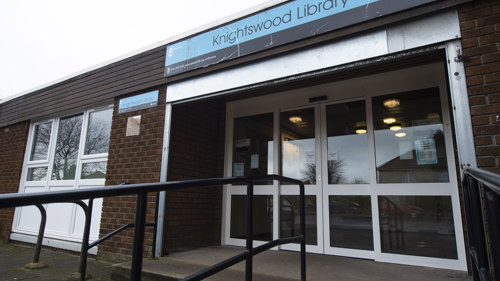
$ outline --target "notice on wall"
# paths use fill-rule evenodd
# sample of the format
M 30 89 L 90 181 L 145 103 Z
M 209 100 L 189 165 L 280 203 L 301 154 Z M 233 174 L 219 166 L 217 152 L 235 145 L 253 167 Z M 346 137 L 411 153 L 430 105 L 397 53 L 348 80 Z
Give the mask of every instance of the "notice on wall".
M 158 105 L 158 97 L 159 91 L 158 90 L 154 91 L 120 99 L 119 104 L 119 114 L 148 108 L 153 107 Z
M 251 157 L 251 163 L 250 168 L 254 169 L 258 169 L 259 167 L 259 154 L 252 154 Z
M 418 164 L 419 165 L 437 164 L 437 156 L 435 143 L 434 139 L 421 139 L 423 140 L 419 140 L 415 141 L 415 146 L 417 158 L 417 162 Z
M 306 151 L 306 163 L 310 163 L 314 164 L 315 162 L 315 151 Z
M 339 159 L 339 151 L 337 150 L 328 150 L 328 161 L 338 161 Z
M 129 117 L 127 120 L 126 136 L 135 136 L 140 134 L 141 116 L 142 115 L 136 115 L 138 116 Z
M 251 143 L 251 139 L 247 138 L 245 139 L 239 139 L 235 140 L 235 142 L 234 146 L 237 148 L 246 148 L 250 147 Z
M 402 160 L 408 160 L 413 159 L 413 149 L 411 141 L 407 141 L 403 142 L 399 142 L 398 144 L 399 148 L 399 159 Z
M 233 177 L 239 177 L 244 176 L 244 163 L 234 163 L 233 166 Z

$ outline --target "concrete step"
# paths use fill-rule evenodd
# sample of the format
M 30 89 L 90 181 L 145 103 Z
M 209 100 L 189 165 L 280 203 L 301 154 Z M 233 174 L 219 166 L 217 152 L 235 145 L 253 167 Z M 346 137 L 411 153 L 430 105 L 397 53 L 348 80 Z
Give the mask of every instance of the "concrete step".
M 168 258 L 162 258 L 155 260 L 144 260 L 142 276 L 142 281 L 175 281 L 180 280 L 194 273 L 198 272 L 207 268 L 205 265 L 190 263 Z M 219 281 L 228 281 L 245 280 L 245 272 L 239 268 L 229 268 L 210 277 L 204 280 Z M 115 265 L 111 275 L 111 280 L 120 281 L 129 280 L 131 268 L 130 263 L 125 263 L 121 264 Z M 253 272 L 253 280 L 260 281 L 277 281 L 294 280 L 292 279 L 258 273 Z
M 369 260 L 358 259 L 327 255 L 313 254 L 309 253 L 306 258 L 307 268 L 307 281 L 383 281 L 392 280 L 397 281 L 401 280 L 410 281 L 472 281 L 471 277 L 466 272 L 414 266 L 376 262 Z M 150 281 L 166 281 L 179 280 L 240 253 L 245 249 L 239 247 L 220 246 L 203 248 L 182 252 L 171 253 L 166 257 L 158 259 L 145 259 L 143 265 L 143 280 Z M 269 250 L 254 257 L 253 266 L 253 280 L 261 281 L 269 281 L 300 280 L 300 256 L 299 252 Z M 241 262 L 217 274 L 205 280 L 227 281 L 245 280 L 245 262 Z M 121 281 L 130 279 L 130 263 L 115 265 L 112 275 L 112 280 Z

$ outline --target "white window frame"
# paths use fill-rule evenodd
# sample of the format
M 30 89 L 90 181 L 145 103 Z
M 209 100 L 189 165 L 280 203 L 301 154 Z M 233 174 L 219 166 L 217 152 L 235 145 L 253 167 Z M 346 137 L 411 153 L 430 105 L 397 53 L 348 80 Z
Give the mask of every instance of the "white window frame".
M 86 143 L 87 132 L 90 114 L 93 112 L 112 109 L 112 105 L 108 105 L 75 112 L 59 117 L 37 121 L 33 121 L 30 127 L 27 140 L 23 168 L 21 175 L 19 193 L 57 190 L 86 188 L 104 186 L 105 182 L 105 178 L 95 179 L 81 179 L 81 174 L 82 164 L 86 163 L 101 162 L 107 162 L 108 153 L 103 153 L 91 155 L 84 155 L 84 150 Z M 43 204 L 47 211 L 47 224 L 44 239 L 44 245 L 49 245 L 65 249 L 79 251 L 83 232 L 84 214 L 80 207 L 75 204 L 70 203 L 66 206 L 59 204 Z M 71 180 L 52 180 L 52 174 L 55 149 L 60 120 L 66 117 L 82 114 L 82 126 L 81 130 L 79 148 L 76 165 L 75 178 Z M 34 243 L 38 234 L 39 212 L 34 206 L 16 208 L 12 228 L 11 239 L 30 243 Z M 34 133 L 36 125 L 52 121 L 51 135 L 46 160 L 29 161 L 34 139 Z M 102 198 L 94 199 L 90 240 L 92 241 L 98 239 L 102 204 Z M 50 223 L 54 223 L 55 217 L 50 215 L 53 208 L 63 208 L 71 214 L 60 223 L 65 226 L 60 229 L 51 229 Z M 29 168 L 47 167 L 47 175 L 45 181 L 28 181 L 27 178 Z M 25 216 L 29 214 L 32 218 L 33 225 L 27 226 L 21 222 L 23 212 L 28 212 Z M 97 249 L 90 249 L 90 253 L 96 253 Z

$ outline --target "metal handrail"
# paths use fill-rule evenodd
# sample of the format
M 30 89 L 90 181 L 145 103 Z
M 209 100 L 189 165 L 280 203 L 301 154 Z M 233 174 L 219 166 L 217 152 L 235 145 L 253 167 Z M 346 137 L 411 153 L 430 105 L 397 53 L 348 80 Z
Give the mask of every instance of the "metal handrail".
M 476 168 L 465 168 L 462 184 L 469 241 L 469 251 L 472 267 L 472 274 L 475 281 L 484 281 L 495 280 L 500 281 L 500 175 L 491 172 Z
M 134 238 L 130 280 L 141 280 L 142 266 L 142 258 L 144 246 L 144 234 L 146 223 L 147 193 L 200 187 L 217 186 L 225 184 L 247 184 L 247 208 L 246 251 L 239 255 L 186 278 L 185 280 L 200 280 L 218 272 L 242 260 L 246 260 L 246 281 L 252 281 L 252 272 L 253 256 L 265 250 L 285 243 L 300 242 L 301 268 L 301 280 L 306 280 L 305 244 L 305 214 L 304 185 L 302 181 L 275 175 L 243 177 L 217 178 L 140 184 L 119 185 L 72 190 L 17 194 L 6 194 L 0 195 L 0 208 L 18 207 L 23 206 L 90 199 L 89 204 L 93 199 L 98 198 L 136 194 L 137 196 Z M 253 196 L 254 182 L 274 180 L 300 185 L 300 225 L 301 235 L 285 239 L 274 240 L 256 248 L 253 247 Z M 84 232 L 88 232 L 90 228 L 90 221 L 87 221 Z M 81 281 L 85 278 L 85 274 L 81 274 Z M 88 240 L 81 243 L 87 243 L 86 248 L 88 248 Z

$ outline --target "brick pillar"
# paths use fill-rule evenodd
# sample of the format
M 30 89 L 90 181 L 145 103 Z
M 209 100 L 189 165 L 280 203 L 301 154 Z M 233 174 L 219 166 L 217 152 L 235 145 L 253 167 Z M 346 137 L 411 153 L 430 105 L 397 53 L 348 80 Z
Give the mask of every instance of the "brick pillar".
M 0 147 L 5 148 L 0 150 L 0 193 L 14 193 L 18 192 L 23 165 L 24 156 L 29 128 L 29 122 L 24 122 L 18 124 L 6 127 L 0 129 Z M 14 208 L 0 210 L 0 240 L 8 241 L 12 225 L 14 213 Z
M 225 101 L 202 101 L 173 106 L 169 159 L 168 180 L 178 180 L 223 177 L 225 122 Z M 164 246 L 162 251 L 166 252 L 220 244 L 222 205 L 222 187 L 214 187 L 190 189 L 171 192 L 167 192 L 167 199 L 165 215 L 165 228 L 163 240 Z
M 465 57 L 464 63 L 470 103 L 478 167 L 495 172 L 500 174 L 500 47 L 500 2 L 496 0 L 477 0 L 459 7 L 459 17 L 462 36 L 463 53 Z
M 106 185 L 110 185 L 159 182 L 160 180 L 164 128 L 165 104 L 165 88 L 161 88 L 159 92 L 158 106 L 128 113 L 118 114 L 118 102 L 121 97 L 115 99 L 108 158 L 106 177 Z M 136 195 L 129 196 L 111 197 L 104 199 L 103 204 L 100 232 L 100 236 L 107 234 L 125 224 L 134 223 L 135 219 Z M 115 258 L 127 258 L 132 255 L 134 229 L 130 228 L 99 245 L 99 255 Z M 139 136 L 126 136 L 127 122 L 129 117 L 141 115 L 140 130 Z M 148 198 L 148 206 L 146 218 L 147 223 L 155 222 L 156 193 L 149 193 Z M 151 255 L 154 231 L 153 227 L 147 227 L 145 234 L 145 257 Z

